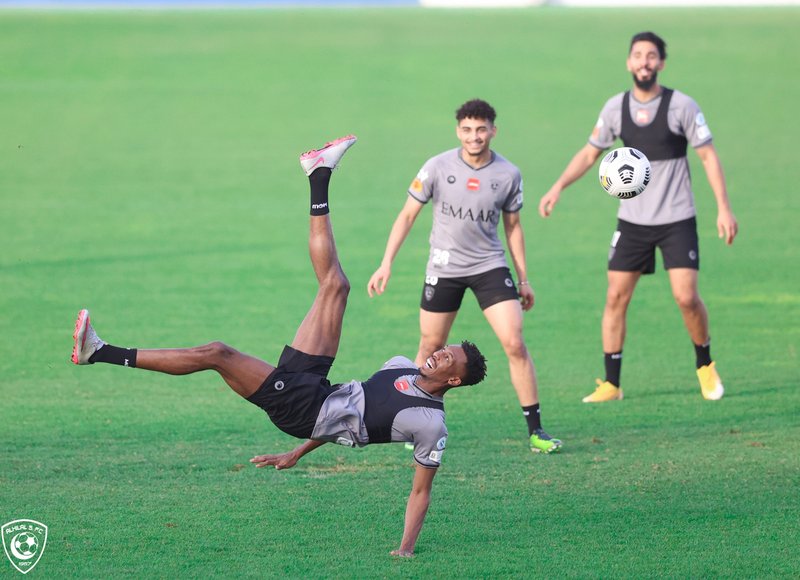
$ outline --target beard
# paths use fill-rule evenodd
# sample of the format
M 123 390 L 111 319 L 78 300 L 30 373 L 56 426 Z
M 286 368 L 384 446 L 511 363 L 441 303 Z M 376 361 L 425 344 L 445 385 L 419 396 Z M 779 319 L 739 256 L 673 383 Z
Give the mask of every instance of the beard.
M 633 80 L 636 87 L 641 90 L 648 91 L 656 84 L 657 80 L 657 71 L 654 71 L 651 76 L 648 80 L 639 80 L 636 75 L 637 74 L 632 73 Z

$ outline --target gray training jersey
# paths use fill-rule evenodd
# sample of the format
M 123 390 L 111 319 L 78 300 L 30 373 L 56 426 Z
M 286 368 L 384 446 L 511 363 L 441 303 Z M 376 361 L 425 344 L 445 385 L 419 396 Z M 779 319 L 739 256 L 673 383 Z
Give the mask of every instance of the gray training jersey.
M 523 202 L 523 185 L 519 169 L 494 151 L 490 163 L 479 169 L 474 169 L 461 159 L 458 147 L 427 160 L 411 184 L 407 193 L 423 204 L 433 200 L 433 226 L 430 237 L 430 255 L 425 274 L 430 277 L 460 277 L 474 275 L 507 266 L 503 244 L 498 237 L 498 228 L 503 212 L 519 212 Z
M 687 157 L 652 162 L 652 178 L 645 192 L 632 199 L 621 200 L 618 215 L 620 219 L 639 225 L 659 225 L 677 222 L 694 217 L 696 213 Z M 667 119 L 669 130 L 676 134 L 685 136 L 689 145 L 695 148 L 711 143 L 712 137 L 702 112 L 696 102 L 688 96 L 675 90 L 670 101 Z M 621 134 L 622 99 L 625 93 L 620 93 L 608 100 L 603 108 L 588 143 L 601 149 L 610 148 Z M 629 105 L 632 121 L 639 126 L 649 125 L 655 118 L 662 96 L 645 103 L 638 102 L 631 93 L 629 97 Z
M 364 419 L 365 411 L 365 397 L 361 381 L 352 381 L 343 384 L 326 398 L 318 416 L 311 438 L 317 440 L 335 443 L 347 446 L 364 446 L 370 443 Z M 391 442 L 412 442 L 414 446 L 414 460 L 425 467 L 435 468 L 440 465 L 447 438 L 444 412 L 438 409 L 423 407 L 412 407 L 401 410 L 396 416 L 392 425 Z M 443 398 L 430 395 L 418 387 L 415 382 L 417 375 L 405 375 L 397 378 L 394 382 L 395 389 L 404 395 L 442 402 Z M 406 357 L 396 356 L 385 363 L 381 369 L 416 369 L 416 365 Z

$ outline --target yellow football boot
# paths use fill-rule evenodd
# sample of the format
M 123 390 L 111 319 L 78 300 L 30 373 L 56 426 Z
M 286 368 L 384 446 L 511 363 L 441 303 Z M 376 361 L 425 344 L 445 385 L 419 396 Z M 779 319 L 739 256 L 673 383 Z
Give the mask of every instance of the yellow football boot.
M 597 387 L 595 391 L 581 400 L 585 403 L 592 403 L 605 402 L 623 399 L 623 393 L 622 389 L 607 381 L 601 381 L 600 379 L 596 379 Z
M 709 365 L 705 365 L 697 370 L 697 375 L 700 383 L 702 396 L 707 400 L 718 400 L 722 398 L 724 393 L 724 387 L 718 374 L 715 367 L 715 362 L 712 361 Z

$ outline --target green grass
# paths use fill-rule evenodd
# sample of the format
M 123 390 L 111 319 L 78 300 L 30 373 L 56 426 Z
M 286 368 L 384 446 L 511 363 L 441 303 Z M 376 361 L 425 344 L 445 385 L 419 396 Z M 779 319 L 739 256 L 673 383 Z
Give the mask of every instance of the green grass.
M 800 566 L 796 551 L 800 465 L 798 212 L 796 147 L 800 85 L 796 73 L 798 9 L 439 11 L 397 9 L 191 13 L 0 13 L 0 462 L 0 523 L 27 517 L 49 525 L 48 548 L 31 577 L 472 577 L 796 577 Z M 361 137 L 333 182 L 333 218 L 341 256 L 354 288 L 334 379 L 365 378 L 392 354 L 416 352 L 418 299 L 430 217 L 427 210 L 397 259 L 389 293 L 369 301 L 364 290 L 409 182 L 426 158 L 456 144 L 452 113 L 462 101 L 477 96 L 490 100 L 499 111 L 496 149 L 519 165 L 525 175 L 528 264 L 538 304 L 527 316 L 526 335 L 537 362 L 545 427 L 566 442 L 560 456 L 535 457 L 526 450 L 523 423 L 500 348 L 473 301 L 467 300 L 452 337 L 474 339 L 490 358 L 490 377 L 482 387 L 448 395 L 449 442 L 415 560 L 398 562 L 387 555 L 398 544 L 413 467 L 402 446 L 320 449 L 288 473 L 252 469 L 246 462 L 253 454 L 283 450 L 295 444 L 210 373 L 181 379 L 104 366 L 77 368 L 68 363 L 74 315 L 86 305 L 105 340 L 138 347 L 187 346 L 218 339 L 273 362 L 290 339 L 314 296 L 306 250 L 307 186 L 297 164 L 298 152 L 350 131 Z M 534 207 L 575 150 L 583 144 L 605 99 L 630 84 L 624 61 L 629 35 L 652 27 L 667 37 L 670 56 L 662 81 L 695 97 L 704 109 L 726 170 L 741 235 L 730 249 L 716 239 L 714 199 L 693 156 L 703 262 L 701 290 L 711 314 L 713 350 L 728 391 L 720 403 L 703 402 L 694 375 L 692 350 L 663 272 L 642 281 L 631 308 L 621 404 L 591 407 L 579 403 L 601 371 L 599 325 L 605 290 L 605 255 L 616 211 L 591 174 L 566 193 L 552 220 L 539 220 Z

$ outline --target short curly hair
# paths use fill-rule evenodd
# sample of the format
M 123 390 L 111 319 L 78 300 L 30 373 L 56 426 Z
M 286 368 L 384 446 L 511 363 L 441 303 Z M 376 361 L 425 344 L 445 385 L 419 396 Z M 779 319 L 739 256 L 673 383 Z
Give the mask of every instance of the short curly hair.
M 486 101 L 479 99 L 473 99 L 468 101 L 456 110 L 456 120 L 459 122 L 466 118 L 477 119 L 485 119 L 494 124 L 496 113 L 493 107 Z
M 478 348 L 474 343 L 464 340 L 460 344 L 467 358 L 466 368 L 467 368 L 466 376 L 462 378 L 461 384 L 465 386 L 477 384 L 484 380 L 487 370 L 486 360 Z

